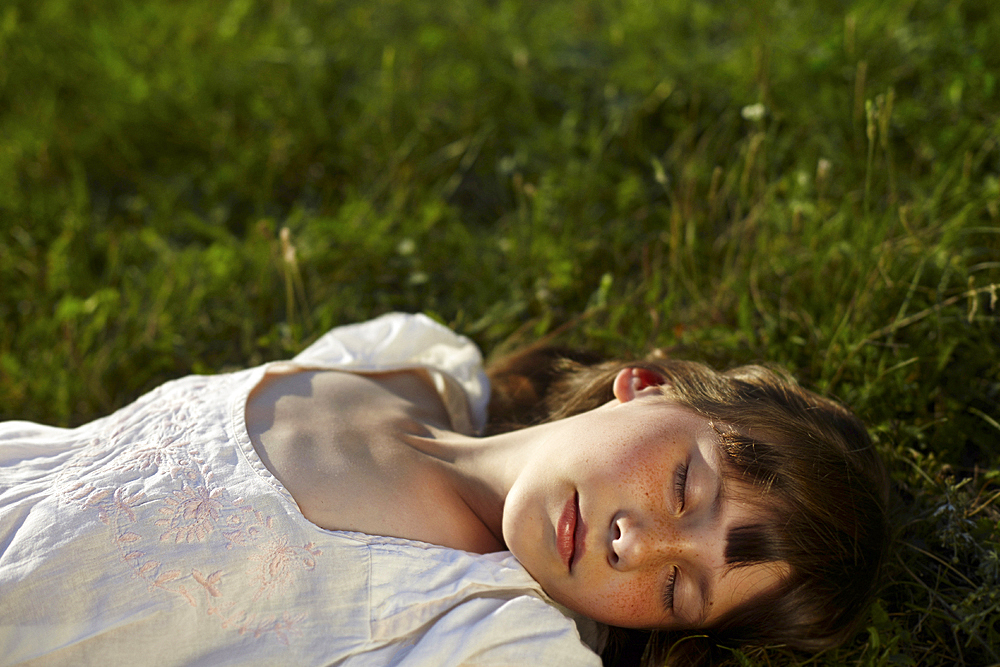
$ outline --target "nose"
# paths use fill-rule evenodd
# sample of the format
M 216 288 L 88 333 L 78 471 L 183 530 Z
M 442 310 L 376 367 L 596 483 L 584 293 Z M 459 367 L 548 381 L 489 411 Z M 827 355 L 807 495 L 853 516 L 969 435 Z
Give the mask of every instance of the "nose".
M 644 521 L 633 515 L 626 513 L 620 513 L 614 517 L 610 530 L 610 546 L 608 558 L 610 564 L 617 570 L 626 571 L 650 565 L 658 565 L 668 560 L 680 559 L 691 550 L 693 543 L 692 535 L 665 520 L 651 521 Z

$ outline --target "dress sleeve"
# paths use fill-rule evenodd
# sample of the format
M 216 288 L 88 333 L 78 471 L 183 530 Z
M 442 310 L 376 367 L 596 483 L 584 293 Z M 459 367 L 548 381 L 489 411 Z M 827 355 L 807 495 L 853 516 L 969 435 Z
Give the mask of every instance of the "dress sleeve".
M 576 626 L 551 605 L 534 596 L 524 595 L 510 599 L 501 599 L 485 597 L 470 599 L 450 610 L 411 643 L 409 649 L 396 654 L 392 662 L 400 667 L 509 667 L 529 665 L 541 667 L 601 667 L 602 662 L 599 656 L 582 642 Z
M 483 369 L 482 356 L 476 345 L 466 337 L 457 334 L 422 314 L 391 313 L 363 323 L 338 327 L 325 334 L 292 360 L 297 365 L 369 372 L 422 368 L 428 371 L 452 419 L 453 426 L 460 432 L 471 434 L 479 433 L 485 427 L 489 394 L 489 384 Z

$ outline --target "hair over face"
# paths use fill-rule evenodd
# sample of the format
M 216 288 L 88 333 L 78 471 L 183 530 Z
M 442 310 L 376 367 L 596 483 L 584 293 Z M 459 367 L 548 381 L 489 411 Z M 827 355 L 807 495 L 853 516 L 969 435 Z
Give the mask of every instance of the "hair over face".
M 593 358 L 579 353 L 564 359 L 565 349 L 533 348 L 503 360 L 488 369 L 497 396 L 491 401 L 491 423 L 495 431 L 560 419 L 598 407 L 613 398 L 613 379 L 622 368 L 645 368 L 663 377 L 663 397 L 709 419 L 719 434 L 724 476 L 751 490 L 743 499 L 761 507 L 759 523 L 736 527 L 728 536 L 725 559 L 732 567 L 771 562 L 787 564 L 788 575 L 778 589 L 742 604 L 710 627 L 691 631 L 653 631 L 645 652 L 646 664 L 713 664 L 730 656 L 728 648 L 779 644 L 812 652 L 835 646 L 851 636 L 863 618 L 874 595 L 888 550 L 890 532 L 886 515 L 888 477 L 864 426 L 847 408 L 801 387 L 784 371 L 751 364 L 720 372 L 698 363 L 654 356 L 642 361 L 615 361 L 587 365 Z

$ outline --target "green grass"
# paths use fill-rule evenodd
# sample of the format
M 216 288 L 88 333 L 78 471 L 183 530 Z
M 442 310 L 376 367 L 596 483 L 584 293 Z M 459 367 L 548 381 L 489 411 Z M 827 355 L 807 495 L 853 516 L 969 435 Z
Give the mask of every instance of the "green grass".
M 870 425 L 893 471 L 900 534 L 888 581 L 866 630 L 849 646 L 800 663 L 779 649 L 735 657 L 740 664 L 978 665 L 1000 663 L 1000 261 L 1000 16 L 993 0 L 912 0 L 697 2 L 689 0 L 367 0 L 233 0 L 215 3 L 181 0 L 10 0 L 0 13 L 0 416 L 73 426 L 107 413 L 168 378 L 253 364 L 293 354 L 329 327 L 393 310 L 424 310 L 495 351 L 558 330 L 561 341 L 620 355 L 655 347 L 720 365 L 767 359 L 788 366 L 808 385 L 852 404 Z

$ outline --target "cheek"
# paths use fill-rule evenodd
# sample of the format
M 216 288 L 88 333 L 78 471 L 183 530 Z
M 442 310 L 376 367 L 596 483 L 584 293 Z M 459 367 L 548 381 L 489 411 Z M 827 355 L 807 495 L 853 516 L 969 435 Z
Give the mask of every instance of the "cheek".
M 674 468 L 679 459 L 679 454 L 684 448 L 677 438 L 657 433 L 647 433 L 635 428 L 624 428 L 621 433 L 607 439 L 601 447 L 589 452 L 584 462 L 593 471 L 600 471 L 609 483 L 624 484 L 646 495 L 658 497 L 664 481 L 672 476 Z
M 624 583 L 619 586 L 615 596 L 618 610 L 622 615 L 623 621 L 640 621 L 649 615 L 650 609 L 650 602 L 653 597 L 653 587 L 651 582 L 637 579 Z
M 501 530 L 505 545 L 513 554 L 527 566 L 533 561 L 533 546 L 537 546 L 543 539 L 542 528 L 544 518 L 540 512 L 541 508 L 538 502 L 532 502 L 533 498 L 523 488 L 515 487 L 507 497 L 504 505 L 501 523 Z
M 621 627 L 633 627 L 637 628 L 661 625 L 664 620 L 664 614 L 658 593 L 659 581 L 653 576 L 635 576 L 607 587 L 601 595 L 592 598 L 594 604 L 590 616 L 602 622 Z
M 621 466 L 617 469 L 620 486 L 628 490 L 631 497 L 643 507 L 657 515 L 670 512 L 670 503 L 674 497 L 674 478 L 677 466 L 682 461 L 676 451 L 677 445 L 673 442 L 658 441 L 647 446 L 635 448 L 627 459 L 621 461 Z

